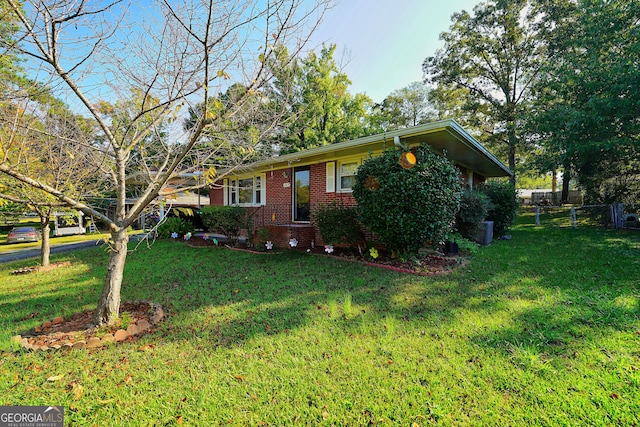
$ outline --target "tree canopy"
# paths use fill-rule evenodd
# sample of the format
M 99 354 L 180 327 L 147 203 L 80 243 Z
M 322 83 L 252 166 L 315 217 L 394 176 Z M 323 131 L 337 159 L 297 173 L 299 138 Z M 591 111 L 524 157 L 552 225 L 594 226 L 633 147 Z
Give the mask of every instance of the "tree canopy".
M 471 13 L 464 11 L 454 14 L 449 32 L 444 32 L 439 36 L 444 42 L 444 47 L 436 52 L 434 56 L 425 59 L 423 69 L 426 82 L 438 86 L 436 102 L 442 108 L 446 108 L 447 100 L 464 100 L 464 109 L 459 105 L 448 108 L 458 114 L 472 116 L 481 132 L 479 138 L 508 160 L 509 169 L 515 170 L 517 165 L 517 154 L 524 151 L 525 139 L 521 130 L 530 98 L 531 85 L 537 77 L 544 58 L 545 49 L 536 36 L 536 12 L 528 0 L 507 1 L 503 0 L 491 0 L 477 5 Z
M 536 107 L 530 123 L 532 133 L 541 147 L 538 165 L 542 171 L 562 167 L 568 174 L 574 175 L 591 202 L 616 202 L 636 203 L 640 190 L 640 56 L 640 4 L 632 0 L 597 1 L 593 0 L 582 0 L 577 2 L 542 2 L 539 9 L 545 13 L 545 41 L 554 55 L 555 60 L 546 64 L 537 85 Z

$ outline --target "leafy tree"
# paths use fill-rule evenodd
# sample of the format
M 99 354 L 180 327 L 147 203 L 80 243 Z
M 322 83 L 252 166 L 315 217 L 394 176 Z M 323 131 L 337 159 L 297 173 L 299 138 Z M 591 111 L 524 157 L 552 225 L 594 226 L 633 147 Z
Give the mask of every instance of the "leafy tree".
M 288 111 L 277 141 L 282 153 L 291 152 L 351 139 L 371 133 L 368 113 L 374 103 L 364 94 L 351 95 L 348 91 L 348 87 L 351 83 L 346 74 L 341 71 L 333 57 L 336 45 L 323 46 L 319 54 L 312 52 L 303 60 L 293 60 L 286 49 L 280 48 L 277 54 L 269 64 L 276 78 L 273 82 L 267 95 L 271 101 L 271 106 L 279 112 Z
M 0 135 L 0 152 L 5 153 L 2 160 L 4 164 L 10 164 L 15 171 L 30 177 L 70 196 L 79 197 L 86 192 L 86 184 L 92 181 L 96 170 L 89 168 L 85 157 L 89 154 L 87 149 L 69 143 L 70 140 L 88 142 L 84 120 L 70 112 L 62 102 L 52 97 L 46 89 L 33 84 L 29 85 L 25 78 L 14 81 L 14 94 L 23 94 L 5 102 L 4 108 L 0 113 L 0 121 L 3 125 Z M 5 200 L 22 205 L 22 211 L 33 211 L 38 215 L 42 231 L 41 256 L 41 266 L 49 266 L 50 248 L 50 222 L 55 210 L 63 210 L 64 204 L 48 193 L 9 175 L 0 175 L 0 200 Z
M 272 133 L 273 117 L 282 115 L 282 113 L 274 111 L 262 90 L 253 90 L 240 83 L 234 83 L 223 93 L 209 99 L 207 108 L 201 103 L 189 109 L 189 116 L 184 123 L 185 129 L 190 129 L 197 124 L 199 118 L 205 109 L 209 112 L 213 125 L 204 130 L 198 143 L 188 155 L 189 162 L 206 166 L 210 170 L 213 166 L 214 170 L 230 168 L 272 155 L 273 151 L 271 146 L 264 137 Z
M 6 156 L 0 163 L 0 171 L 17 180 L 47 193 L 66 206 L 94 216 L 106 224 L 111 234 L 111 244 L 104 287 L 95 315 L 96 325 L 115 323 L 118 317 L 122 279 L 127 253 L 127 230 L 172 178 L 202 167 L 188 163 L 189 153 L 200 141 L 205 129 L 216 127 L 222 121 L 214 119 L 207 103 L 211 94 L 224 92 L 231 79 L 243 83 L 248 91 L 234 103 L 240 105 L 253 90 L 257 90 L 270 80 L 271 75 L 264 64 L 273 55 L 273 45 L 295 43 L 295 38 L 306 31 L 325 10 L 325 1 L 268 0 L 255 4 L 250 0 L 222 3 L 210 1 L 199 4 L 166 2 L 137 4 L 134 12 L 122 6 L 119 1 L 93 4 L 89 2 L 32 0 L 23 10 L 16 0 L 7 0 L 9 12 L 21 28 L 13 39 L 1 38 L 0 45 L 15 54 L 29 58 L 27 66 L 51 74 L 47 85 L 65 93 L 93 121 L 95 138 L 89 142 L 70 139 L 77 149 L 88 147 L 92 155 L 87 158 L 99 178 L 105 178 L 115 193 L 115 207 L 112 217 L 100 211 L 95 203 L 67 193 L 19 169 Z M 181 107 L 195 107 L 199 102 L 205 105 L 192 128 L 171 125 L 180 122 Z M 100 104 L 106 93 L 125 103 L 112 111 L 104 110 Z M 132 206 L 127 207 L 127 197 L 132 177 L 139 189 L 139 196 Z M 152 152 L 154 160 L 140 161 L 146 154 Z
M 556 53 L 554 62 L 544 68 L 537 88 L 538 100 L 531 125 L 542 149 L 538 156 L 538 166 L 543 172 L 562 167 L 566 178 L 563 193 L 568 192 L 568 178 L 575 174 L 578 184 L 585 190 L 588 201 L 608 203 L 618 201 L 635 203 L 640 192 L 640 166 L 638 144 L 640 133 L 640 41 L 640 3 L 630 0 L 598 1 L 583 0 L 575 2 L 541 2 L 540 9 L 546 16 L 546 39 L 550 49 Z
M 387 130 L 404 128 L 426 123 L 436 118 L 436 114 L 429 100 L 429 91 L 427 86 L 421 82 L 415 82 L 405 87 L 397 90 L 386 97 L 382 103 L 376 106 L 380 113 L 382 125 Z
M 413 150 L 417 160 L 416 164 L 413 168 L 405 169 L 399 165 L 400 151 L 388 150 L 380 156 L 368 159 L 358 169 L 353 190 L 353 194 L 360 210 L 363 225 L 379 236 L 380 241 L 393 251 L 404 253 L 415 253 L 430 241 L 435 242 L 441 241 L 450 230 L 459 207 L 461 188 L 458 177 L 460 172 L 449 160 L 435 153 L 428 146 L 420 146 Z
M 439 35 L 446 45 L 433 56 L 426 58 L 423 64 L 424 75 L 427 82 L 438 86 L 440 102 L 435 103 L 445 108 L 444 98 L 463 99 L 465 103 L 448 109 L 458 113 L 477 116 L 472 120 L 478 121 L 477 128 L 483 141 L 495 149 L 496 153 L 507 158 L 509 169 L 516 170 L 518 153 L 523 151 L 526 142 L 521 129 L 530 99 L 530 89 L 538 74 L 541 65 L 545 58 L 545 45 L 540 43 L 537 37 L 536 11 L 528 0 L 490 0 L 474 7 L 473 14 L 463 11 L 452 15 L 453 23 L 449 31 Z

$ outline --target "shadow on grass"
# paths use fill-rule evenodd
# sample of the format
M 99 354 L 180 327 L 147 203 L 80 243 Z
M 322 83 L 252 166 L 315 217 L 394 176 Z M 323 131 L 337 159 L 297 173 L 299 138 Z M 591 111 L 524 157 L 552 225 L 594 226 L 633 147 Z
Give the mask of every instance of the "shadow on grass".
M 405 322 L 417 320 L 436 327 L 463 322 L 466 315 L 487 323 L 480 334 L 475 329 L 468 337 L 476 344 L 509 352 L 511 348 L 526 345 L 550 354 L 568 353 L 579 342 L 584 342 L 612 330 L 626 330 L 638 320 L 637 280 L 639 268 L 637 236 L 597 229 L 575 230 L 531 227 L 525 224 L 514 231 L 512 241 L 499 241 L 481 251 L 469 266 L 446 276 L 420 277 L 386 271 L 332 258 L 296 252 L 273 254 L 254 254 L 218 248 L 192 248 L 178 242 L 159 241 L 150 249 L 140 248 L 128 256 L 122 290 L 122 300 L 152 300 L 165 306 L 169 316 L 158 332 L 164 340 L 203 340 L 212 346 L 232 346 L 261 335 L 280 334 L 337 316 L 350 317 L 339 326 L 357 333 L 362 323 L 357 320 L 393 318 Z M 95 307 L 101 289 L 107 255 L 98 248 L 75 252 L 73 262 L 83 265 L 83 271 L 68 277 L 43 276 L 30 287 L 11 277 L 12 284 L 4 287 L 0 311 L 5 335 L 14 334 L 54 317 Z M 350 316 L 344 316 L 344 297 L 347 293 L 352 298 L 354 307 Z
M 77 312 L 95 307 L 103 283 L 101 278 L 104 274 L 103 270 L 107 256 L 100 249 L 94 248 L 78 252 L 82 256 L 78 258 L 70 254 L 52 256 L 52 262 L 71 261 L 71 265 L 49 271 L 18 275 L 11 274 L 14 269 L 37 264 L 37 260 L 31 259 L 4 264 L 0 270 L 0 340 L 4 341 L 1 347 L 8 346 L 9 337 L 25 331 L 59 316 L 67 317 Z

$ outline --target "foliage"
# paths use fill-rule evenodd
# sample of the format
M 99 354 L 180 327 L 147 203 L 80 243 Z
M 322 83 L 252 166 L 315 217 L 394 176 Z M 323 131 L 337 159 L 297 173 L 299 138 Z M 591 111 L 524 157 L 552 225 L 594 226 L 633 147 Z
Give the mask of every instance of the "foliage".
M 379 236 L 380 241 L 392 250 L 404 253 L 415 253 L 429 241 L 438 242 L 449 231 L 459 207 L 461 187 L 458 178 L 459 172 L 449 160 L 433 152 L 428 146 L 420 145 L 413 150 L 418 163 L 412 168 L 406 170 L 399 165 L 400 151 L 390 150 L 379 156 L 368 159 L 358 170 L 353 190 L 353 194 L 360 210 L 362 223 L 371 231 Z
M 269 228 L 262 226 L 263 227 L 258 227 L 255 233 L 254 243 L 255 249 L 259 251 L 263 251 L 267 250 L 266 243 L 271 240 L 271 236 Z M 273 243 L 271 243 L 271 249 L 273 249 Z
M 189 232 L 194 233 L 194 228 L 192 223 L 178 216 L 170 216 L 165 219 L 161 223 L 157 230 L 159 238 L 167 239 L 172 237 L 172 233 L 177 233 L 178 238 L 182 238 Z
M 640 134 L 640 85 L 637 80 L 640 73 L 640 28 L 637 23 L 640 18 L 640 3 L 633 0 L 609 1 L 550 2 L 541 4 L 549 31 L 544 35 L 555 60 L 546 65 L 536 87 L 538 100 L 535 112 L 529 124 L 541 147 L 538 157 L 539 168 L 544 171 L 562 167 L 569 176 L 575 175 L 578 184 L 585 192 L 585 198 L 589 203 L 636 202 L 640 193 L 640 164 L 638 153 L 638 138 Z
M 456 215 L 456 226 L 459 233 L 465 238 L 473 240 L 478 240 L 478 236 L 482 228 L 482 222 L 486 219 L 490 206 L 490 201 L 487 195 L 481 191 L 476 189 L 465 188 L 461 194 L 460 207 Z
M 541 63 L 544 59 L 544 44 L 539 43 L 536 34 L 536 11 L 527 0 L 508 1 L 492 0 L 476 5 L 472 14 L 465 11 L 453 14 L 450 30 L 439 35 L 445 45 L 432 57 L 428 57 L 423 64 L 426 81 L 438 86 L 436 106 L 473 116 L 471 122 L 476 121 L 482 141 L 488 144 L 498 154 L 508 159 L 508 165 L 511 170 L 516 170 L 516 154 L 524 154 L 525 139 L 521 133 L 521 122 L 526 117 L 531 85 L 535 80 Z M 449 107 L 450 100 L 457 103 L 462 99 L 463 103 Z
M 459 233 L 448 233 L 443 240 L 445 244 L 448 242 L 455 243 L 457 246 L 459 251 L 469 254 L 475 254 L 479 249 L 479 245 L 476 241 L 469 238 L 464 237 Z
M 429 101 L 428 95 L 429 91 L 427 85 L 421 82 L 415 82 L 405 87 L 397 90 L 388 95 L 376 108 L 379 112 L 379 120 L 383 129 L 390 130 L 404 128 L 426 123 L 435 118 L 435 112 Z
M 5 224 L 11 224 L 18 220 L 24 211 L 24 205 L 9 201 L 5 201 L 0 198 L 0 223 Z
M 359 219 L 359 214 L 357 208 L 348 206 L 341 205 L 335 202 L 327 204 L 319 205 L 313 214 L 313 220 L 317 226 L 321 237 L 325 244 L 347 244 L 351 245 L 364 240 L 364 234 Z
M 204 225 L 211 231 L 220 233 L 228 237 L 232 242 L 236 242 L 241 230 L 245 229 L 249 230 L 251 228 L 248 223 L 249 216 L 245 208 L 237 206 L 204 206 L 201 211 L 201 215 Z
M 493 221 L 494 236 L 501 236 L 513 225 L 519 208 L 519 202 L 515 188 L 511 183 L 505 181 L 495 180 L 490 180 L 482 185 L 481 189 L 487 196 L 490 202 L 489 210 L 487 214 L 487 220 Z
M 277 54 L 269 64 L 276 77 L 267 95 L 271 101 L 270 105 L 278 111 L 290 111 L 282 125 L 281 134 L 276 139 L 276 143 L 280 145 L 280 153 L 287 153 L 347 140 L 373 133 L 369 128 L 368 111 L 374 103 L 364 94 L 350 94 L 347 89 L 351 83 L 348 77 L 340 68 L 334 58 L 336 45 L 323 45 L 319 53 L 311 51 L 306 58 L 299 60 L 291 58 L 286 48 L 278 47 Z

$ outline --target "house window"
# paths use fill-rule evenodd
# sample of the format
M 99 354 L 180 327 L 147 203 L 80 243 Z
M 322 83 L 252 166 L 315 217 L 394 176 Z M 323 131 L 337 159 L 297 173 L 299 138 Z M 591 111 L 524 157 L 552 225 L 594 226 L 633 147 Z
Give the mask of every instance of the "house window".
M 338 170 L 339 174 L 339 190 L 344 192 L 351 191 L 355 183 L 357 170 L 360 165 L 360 160 L 352 160 L 340 162 Z
M 263 175 L 256 176 L 239 179 L 232 179 L 227 181 L 227 205 L 251 206 L 264 205 L 265 203 L 264 197 L 265 193 L 263 186 L 265 181 Z

